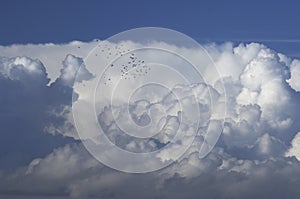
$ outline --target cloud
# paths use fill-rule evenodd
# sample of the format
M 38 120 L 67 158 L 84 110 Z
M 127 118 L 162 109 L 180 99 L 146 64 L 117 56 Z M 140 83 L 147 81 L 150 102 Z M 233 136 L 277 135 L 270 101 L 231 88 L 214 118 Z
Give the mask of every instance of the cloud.
M 46 69 L 41 61 L 32 59 L 28 57 L 14 57 L 10 58 L 4 57 L 0 57 L 0 86 L 1 96 L 0 100 L 1 106 L 1 131 L 3 138 L 0 142 L 1 148 L 1 154 L 0 158 L 1 162 L 0 169 L 12 169 L 29 163 L 33 158 L 42 157 L 50 152 L 57 147 L 73 141 L 73 139 L 67 138 L 63 138 L 60 133 L 53 136 L 48 133 L 54 125 L 56 129 L 51 132 L 59 131 L 59 127 L 67 129 L 68 122 L 63 115 L 67 113 L 71 106 L 72 89 L 70 83 L 72 81 L 69 75 L 67 79 L 63 74 L 65 70 L 62 70 L 62 77 L 50 86 L 47 86 L 50 80 L 47 76 Z M 73 65 L 78 68 L 78 58 L 71 56 L 67 56 L 64 62 L 69 64 L 64 68 L 69 68 Z M 69 129 L 75 130 L 71 125 Z M 62 85 L 60 79 L 64 80 Z M 74 62 L 67 63 L 71 60 Z
M 59 79 L 60 80 L 66 85 L 70 87 L 73 87 L 73 85 L 76 77 L 76 81 L 82 82 L 82 81 L 91 79 L 93 77 L 91 73 L 85 68 L 84 63 L 82 59 L 70 54 L 68 54 L 63 62 L 63 68 L 61 69 L 61 73 Z
M 214 61 L 214 64 L 209 61 L 203 49 L 183 48 L 163 43 L 155 44 L 187 57 L 201 72 L 200 80 L 185 70 L 188 65 L 177 69 L 192 81 L 191 85 L 182 83 L 180 78 L 167 70 L 163 73 L 152 66 L 151 70 L 155 81 L 169 80 L 183 84 L 171 85 L 170 90 L 148 87 L 136 92 L 128 102 L 129 90 L 136 88 L 135 84 L 124 80 L 115 96 L 115 104 L 106 107 L 107 97 L 111 95 L 113 86 L 120 75 L 117 67 L 106 71 L 107 78 L 96 76 L 105 71 L 103 66 L 109 66 L 108 51 L 102 58 L 101 49 L 94 51 L 85 59 L 87 52 L 80 49 L 92 49 L 96 43 L 80 43 L 80 48 L 73 43 L 62 45 L 40 45 L 1 47 L 0 72 L 1 109 L 7 113 L 0 116 L 5 141 L 1 141 L 1 154 L 10 154 L 0 160 L 9 169 L 13 163 L 6 160 L 14 161 L 25 154 L 29 156 L 23 163 L 14 162 L 15 167 L 8 172 L 0 172 L 0 194 L 13 198 L 17 195 L 47 197 L 56 196 L 64 198 L 130 198 L 139 196 L 145 198 L 266 198 L 297 198 L 299 194 L 299 181 L 297 177 L 300 173 L 299 158 L 299 109 L 298 62 L 276 52 L 261 44 L 252 43 L 235 46 L 229 42 L 221 45 L 211 44 L 204 46 Z M 160 150 L 152 164 L 173 160 L 173 164 L 156 172 L 136 175 L 119 172 L 109 168 L 98 162 L 86 151 L 75 130 L 71 106 L 73 91 L 75 95 L 73 106 L 78 106 L 76 110 L 86 118 L 82 123 L 89 128 L 81 138 L 86 139 L 94 135 L 98 126 L 91 122 L 93 117 L 89 111 L 94 105 L 90 103 L 95 93 L 85 88 L 102 83 L 98 88 L 99 93 L 95 95 L 97 114 L 97 120 L 110 141 L 125 150 L 136 153 Z M 134 124 L 140 124 L 144 134 L 153 132 L 145 127 L 149 124 L 155 124 L 160 133 L 149 139 L 140 139 L 124 134 L 127 130 L 134 135 Z M 46 72 L 53 70 L 52 66 L 45 64 L 43 50 L 51 55 L 54 49 L 64 53 L 64 57 L 53 55 L 54 60 L 50 63 L 60 63 L 52 74 L 51 84 Z M 150 56 L 158 62 L 170 60 L 174 68 L 179 61 L 154 53 Z M 178 148 L 189 144 L 190 137 L 194 140 L 186 152 L 178 159 Z M 19 49 L 33 49 L 29 56 L 15 56 Z M 139 43 L 123 42 L 124 50 L 139 47 Z M 177 131 L 184 133 L 186 138 L 171 142 Z M 198 157 L 200 149 L 209 153 L 203 158 Z M 224 128 L 220 138 L 218 133 L 224 118 Z M 38 140 L 37 145 L 27 150 L 23 150 L 33 144 L 34 140 Z M 211 70 L 216 67 L 222 78 Z M 10 146 L 6 143 L 17 143 L 18 146 Z M 200 126 L 194 124 L 200 117 Z M 122 166 L 122 159 L 121 155 L 118 163 Z M 205 136 L 207 129 L 212 133 Z M 199 116 L 194 107 L 199 108 Z M 145 80 L 149 75 L 141 76 Z M 114 44 L 107 43 L 107 48 Z M 159 122 L 166 122 L 161 127 Z M 170 148 L 163 148 L 170 143 Z M 109 147 L 106 154 L 111 154 Z M 169 78 L 163 78 L 167 73 Z M 96 62 L 99 58 L 101 65 Z M 118 52 L 111 50 L 112 54 Z
M 300 157 L 300 148 L 299 150 L 300 144 L 300 136 L 299 131 L 295 136 L 291 143 L 291 146 L 289 150 L 287 151 L 286 152 L 286 156 L 295 156 L 299 161 Z
M 83 57 L 87 56 L 89 52 L 93 49 L 96 42 L 96 40 L 88 43 L 78 41 L 74 41 L 69 43 L 61 44 L 55 44 L 51 43 L 43 44 L 32 44 L 22 45 L 0 46 L 1 57 L 14 57 L 18 56 L 23 57 L 29 57 L 33 59 L 37 59 L 41 61 L 47 68 L 48 78 L 50 79 L 50 83 L 54 82 L 60 74 L 60 70 L 62 65 L 61 63 L 65 58 L 69 54 L 79 57 Z
M 293 61 L 290 66 L 291 76 L 292 77 L 288 80 L 287 81 L 294 90 L 298 92 L 300 91 L 300 85 L 299 81 L 300 75 L 300 61 L 298 60 L 293 60 Z

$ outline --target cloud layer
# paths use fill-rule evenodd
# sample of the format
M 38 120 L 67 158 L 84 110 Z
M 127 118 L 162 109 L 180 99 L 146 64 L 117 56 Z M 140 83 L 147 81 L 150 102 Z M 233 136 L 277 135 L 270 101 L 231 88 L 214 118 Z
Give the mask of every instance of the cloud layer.
M 103 70 L 92 57 L 85 62 L 83 59 L 94 46 L 96 42 L 86 43 L 74 42 L 70 44 L 58 45 L 16 46 L 0 48 L 0 68 L 1 136 L 6 139 L 1 139 L 0 174 L 0 196 L 7 198 L 28 197 L 51 198 L 130 198 L 134 197 L 153 198 L 278 198 L 298 198 L 299 192 L 300 157 L 299 152 L 299 99 L 300 95 L 299 60 L 294 60 L 274 51 L 263 45 L 254 43 L 235 46 L 229 42 L 221 45 L 211 44 L 204 46 L 212 58 L 222 78 L 200 68 L 210 64 L 203 49 L 183 48 L 162 43 L 158 45 L 170 48 L 175 52 L 189 58 L 202 72 L 203 79 L 190 85 L 183 85 L 173 88 L 173 92 L 186 97 L 181 101 L 190 104 L 196 104 L 202 114 L 198 117 L 188 105 L 181 113 L 174 95 L 164 89 L 161 95 L 142 101 L 133 101 L 129 103 L 131 116 L 136 123 L 146 125 L 150 121 L 147 113 L 158 105 L 166 110 L 166 124 L 154 139 L 134 139 L 124 133 L 111 114 L 113 109 L 121 125 L 128 126 L 128 120 L 122 108 L 127 102 L 123 100 L 124 93 L 118 95 L 118 106 L 99 109 L 98 119 L 109 139 L 121 148 L 134 152 L 146 152 L 159 149 L 169 143 L 178 129 L 186 135 L 194 131 L 198 133 L 192 145 L 179 160 L 167 167 L 156 172 L 136 175 L 118 172 L 103 165 L 93 158 L 78 139 L 71 113 L 72 97 L 74 91 L 73 100 L 78 103 L 87 103 L 94 95 L 84 86 L 96 84 L 99 70 Z M 212 151 L 203 158 L 199 158 L 199 149 L 204 146 L 210 147 L 212 137 L 206 137 L 200 132 L 205 132 L 210 126 L 215 129 L 224 117 L 224 130 Z M 158 153 L 157 159 L 162 162 L 176 157 L 176 149 L 188 140 L 188 136 L 181 142 L 172 143 L 171 147 Z M 58 64 L 48 66 L 42 61 L 48 52 Z M 33 49 L 29 56 L 20 56 L 20 49 Z M 125 42 L 124 49 L 138 47 L 139 43 Z M 194 130 L 193 117 L 200 118 L 200 127 Z M 63 52 L 64 56 L 52 54 L 51 48 Z M 108 84 L 98 95 L 103 95 L 111 89 Z M 221 112 L 227 99 L 226 116 Z M 164 57 L 154 54 L 158 61 L 163 61 Z M 145 93 L 139 93 L 139 97 L 151 92 L 150 87 Z M 107 55 L 96 59 L 106 61 Z M 49 71 L 60 71 L 51 73 L 51 83 L 48 75 Z M 151 118 L 155 123 L 163 118 Z M 186 121 L 181 127 L 178 121 Z M 156 74 L 156 78 L 161 79 L 162 75 Z M 127 89 L 132 85 L 125 83 Z M 85 109 L 78 109 L 84 114 Z M 115 75 L 109 77 L 114 81 Z M 86 115 L 87 120 L 92 116 Z M 212 111 L 211 104 L 215 107 Z

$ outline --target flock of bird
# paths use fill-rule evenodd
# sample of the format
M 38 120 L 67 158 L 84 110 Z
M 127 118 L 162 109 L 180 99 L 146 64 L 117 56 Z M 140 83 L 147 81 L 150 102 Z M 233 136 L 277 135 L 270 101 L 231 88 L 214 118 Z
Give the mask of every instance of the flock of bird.
M 123 44 L 112 47 L 105 44 L 101 50 L 101 54 L 105 54 L 106 59 L 111 59 L 114 55 L 114 58 L 121 57 L 124 61 L 120 64 L 112 63 L 108 66 L 112 69 L 107 68 L 107 69 L 103 76 L 105 86 L 106 85 L 114 79 L 108 74 L 110 70 L 114 69 L 119 70 L 120 74 L 120 78 L 126 80 L 132 80 L 142 76 L 146 76 L 149 72 L 152 69 L 145 62 L 144 60 L 138 58 L 138 57 L 135 53 L 129 52 L 132 50 L 128 49 L 124 49 L 124 45 Z M 95 54 L 96 57 L 99 54 Z

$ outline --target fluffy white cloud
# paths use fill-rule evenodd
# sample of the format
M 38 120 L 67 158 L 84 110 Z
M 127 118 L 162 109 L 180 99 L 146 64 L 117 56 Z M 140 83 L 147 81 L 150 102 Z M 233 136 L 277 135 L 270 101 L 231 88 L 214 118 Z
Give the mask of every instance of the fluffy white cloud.
M 300 61 L 298 60 L 293 60 L 290 66 L 290 68 L 291 78 L 288 80 L 287 81 L 294 90 L 299 92 L 300 90 L 300 80 L 299 82 L 300 76 Z
M 14 57 L 18 56 L 23 57 L 29 57 L 33 59 L 39 59 L 47 68 L 47 72 L 50 79 L 50 83 L 54 82 L 60 74 L 60 70 L 62 65 L 62 62 L 68 54 L 71 54 L 78 57 L 83 57 L 87 56 L 90 51 L 94 48 L 94 44 L 98 42 L 96 40 L 88 43 L 84 43 L 79 41 L 74 41 L 70 43 L 62 44 L 59 45 L 51 43 L 45 44 L 34 44 L 20 45 L 4 46 L 0 46 L 0 56 L 5 57 Z
M 241 44 L 235 47 L 230 43 L 220 45 L 210 44 L 205 47 L 213 59 L 223 79 L 211 71 L 213 66 L 205 57 L 203 49 L 187 49 L 161 43 L 159 45 L 170 48 L 175 52 L 190 58 L 192 63 L 201 71 L 202 79 L 190 85 L 177 85 L 170 90 L 177 94 L 178 99 L 168 91 L 148 89 L 137 94 L 148 100 L 126 101 L 127 91 L 121 88 L 135 88 L 134 84 L 124 81 L 117 96 L 117 105 L 105 107 L 97 112 L 99 122 L 109 139 L 123 149 L 133 152 L 147 152 L 157 150 L 170 142 L 177 130 L 192 136 L 194 131 L 199 133 L 190 147 L 181 158 L 177 160 L 176 150 L 187 142 L 191 136 L 160 151 L 157 156 L 161 161 L 176 160 L 175 164 L 154 173 L 139 175 L 121 173 L 108 168 L 95 160 L 84 148 L 82 144 L 69 144 L 45 153 L 31 157 L 31 163 L 11 173 L 1 173 L 0 193 L 12 196 L 16 193 L 28 195 L 51 196 L 53 193 L 64 198 L 114 197 L 119 198 L 139 197 L 178 198 L 184 197 L 195 198 L 240 198 L 287 197 L 282 193 L 289 193 L 289 198 L 297 198 L 300 181 L 296 177 L 300 172 L 299 162 L 293 156 L 299 159 L 299 128 L 297 111 L 300 107 L 298 82 L 299 61 L 290 59 L 260 44 Z M 5 96 L 1 98 L 2 108 L 9 107 L 8 112 L 16 114 L 37 115 L 25 124 L 32 124 L 38 117 L 39 129 L 45 129 L 49 133 L 78 139 L 71 114 L 71 101 L 73 89 L 76 93 L 75 103 L 85 105 L 78 109 L 87 120 L 93 116 L 87 110 L 94 105 L 89 103 L 94 93 L 85 87 L 97 84 L 102 79 L 95 78 L 103 69 L 95 62 L 98 58 L 105 66 L 109 64 L 108 54 L 103 57 L 95 57 L 84 61 L 87 51 L 94 47 L 95 43 L 74 43 L 62 45 L 49 45 L 0 47 L 0 54 L 5 57 L 0 58 L 0 70 L 2 85 L 9 85 L 0 87 Z M 132 121 L 143 126 L 161 121 L 166 121 L 159 134 L 152 139 L 135 139 L 125 134 L 118 124 L 134 131 L 125 111 L 129 106 Z M 106 86 L 96 97 L 96 103 L 105 103 L 105 97 L 112 91 L 107 77 Z M 223 131 L 216 145 L 208 155 L 199 159 L 199 150 L 210 151 L 210 147 L 214 146 L 224 116 L 225 121 Z M 24 100 L 34 102 L 17 109 L 13 109 L 15 95 L 11 91 L 22 92 L 18 105 Z M 30 57 L 16 57 L 21 49 L 33 49 L 25 53 Z M 138 47 L 134 42 L 124 42 L 124 49 Z M 156 82 L 163 78 L 161 73 L 152 69 Z M 151 111 L 157 111 L 154 106 L 159 106 L 164 112 L 151 115 Z M 113 82 L 119 75 L 113 69 L 110 77 Z M 152 54 L 158 61 L 167 59 L 156 53 Z M 200 117 L 200 125 L 196 130 L 193 121 Z M 53 57 L 52 61 L 45 61 L 47 51 Z M 200 111 L 200 115 L 193 109 L 188 105 L 196 105 Z M 50 85 L 46 71 L 51 73 L 52 83 Z M 75 87 L 72 88 L 76 73 L 78 78 Z M 176 81 L 180 78 L 170 75 L 171 81 Z M 23 89 L 23 85 L 27 85 L 27 97 Z M 39 101 L 44 102 L 40 108 L 36 108 Z M 92 129 L 96 124 L 88 123 L 87 126 Z M 212 132 L 207 136 L 203 133 L 207 130 Z M 6 117 L 7 123 L 15 119 Z M 87 132 L 85 139 L 94 133 Z M 183 105 L 186 110 L 179 106 L 179 101 Z M 222 112 L 226 106 L 226 115 Z M 203 65 L 210 69 L 203 70 Z M 279 186 L 274 190 L 274 183 Z M 155 95 L 151 97 L 151 90 Z M 60 52 L 55 55 L 54 51 Z
M 54 148 L 74 141 L 70 138 L 63 138 L 58 132 L 63 129 L 65 134 L 71 132 L 75 132 L 73 125 L 69 122 L 66 116 L 68 116 L 71 104 L 72 90 L 72 85 L 62 82 L 62 78 L 58 78 L 56 82 L 48 86 L 50 80 L 47 75 L 46 68 L 40 60 L 27 57 L 15 56 L 17 57 L 0 57 L 0 90 L 1 94 L 0 101 L 0 108 L 1 112 L 0 116 L 1 126 L 1 134 L 3 137 L 0 142 L 1 147 L 0 158 L 1 162 L 0 169 L 15 168 L 27 164 L 34 158 L 43 156 L 51 152 Z M 74 60 L 82 60 L 73 56 L 67 56 L 65 63 L 71 58 Z M 58 135 L 53 137 L 48 132 Z M 69 63 L 67 67 L 71 67 L 73 63 Z
M 73 85 L 76 77 L 76 81 L 82 82 L 84 80 L 88 80 L 92 78 L 93 77 L 91 73 L 85 68 L 84 63 L 82 59 L 70 54 L 68 54 L 63 62 L 63 67 L 61 70 L 61 74 L 59 78 L 61 79 L 63 83 L 71 87 L 73 87 Z
M 286 156 L 295 156 L 299 161 L 300 159 L 300 133 L 298 132 L 293 139 L 291 143 L 291 145 L 290 149 L 286 152 Z

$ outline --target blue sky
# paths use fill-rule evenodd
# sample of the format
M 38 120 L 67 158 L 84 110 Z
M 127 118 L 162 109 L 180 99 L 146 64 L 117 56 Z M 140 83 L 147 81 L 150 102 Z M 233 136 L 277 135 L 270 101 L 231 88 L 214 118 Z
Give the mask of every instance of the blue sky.
M 104 39 L 115 34 L 128 29 L 147 26 L 155 26 L 169 28 L 182 32 L 201 42 L 212 41 L 217 42 L 232 41 L 237 43 L 241 41 L 243 42 L 256 41 L 265 43 L 272 47 L 289 55 L 300 57 L 300 33 L 299 22 L 300 14 L 298 10 L 300 3 L 296 1 L 209 1 L 173 1 L 169 0 L 163 1 L 118 1 L 114 0 L 94 1 L 77 1 L 63 0 L 45 1 L 31 0 L 27 1 L 9 0 L 3 0 L 1 4 L 0 22 L 1 26 L 0 33 L 0 45 L 8 45 L 18 43 L 43 43 L 48 42 L 61 43 L 73 40 L 89 41 L 96 38 Z

